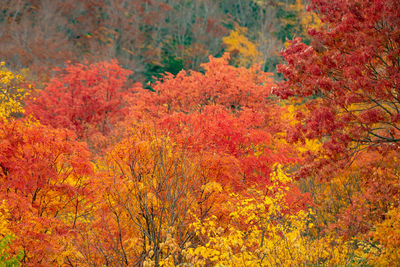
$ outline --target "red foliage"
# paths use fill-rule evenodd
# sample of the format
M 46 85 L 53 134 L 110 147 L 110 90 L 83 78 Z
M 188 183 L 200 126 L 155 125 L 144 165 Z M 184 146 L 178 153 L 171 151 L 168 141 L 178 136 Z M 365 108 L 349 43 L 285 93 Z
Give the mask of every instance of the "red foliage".
M 251 184 L 264 184 L 269 182 L 268 178 L 271 172 L 271 167 L 278 162 L 283 164 L 294 161 L 290 149 L 277 138 L 272 138 L 281 130 L 282 124 L 280 115 L 281 107 L 274 103 L 268 98 L 273 84 L 270 74 L 260 71 L 258 66 L 254 66 L 250 69 L 238 68 L 228 65 L 229 55 L 225 54 L 222 58 L 210 58 L 210 62 L 201 66 L 205 69 L 205 74 L 193 71 L 189 73 L 182 71 L 177 76 L 167 75 L 162 81 L 158 81 L 154 87 L 155 92 L 144 90 L 138 94 L 131 108 L 131 117 L 135 121 L 139 121 L 156 126 L 159 131 L 172 137 L 175 142 L 184 148 L 203 154 L 203 158 L 207 158 L 207 168 L 211 169 L 210 178 L 216 180 L 225 185 L 232 185 L 238 188 Z
M 269 146 L 271 145 L 271 137 L 268 132 L 256 129 L 260 126 L 254 113 L 237 115 L 227 112 L 222 106 L 209 106 L 204 108 L 203 113 L 196 112 L 189 114 L 176 113 L 160 121 L 160 128 L 167 132 L 185 148 L 203 153 L 204 156 L 217 159 L 219 157 L 231 157 L 232 162 L 237 162 L 237 167 L 219 178 L 219 183 L 240 185 L 244 182 L 265 182 L 270 174 L 270 168 L 278 159 L 279 153 L 272 151 Z M 256 157 L 254 154 L 258 148 L 262 152 Z M 235 176 L 237 180 L 232 180 Z M 249 115 L 252 117 L 245 117 Z
M 74 134 L 66 130 L 55 130 L 39 124 L 22 121 L 16 121 L 8 122 L 0 121 L 0 199 L 5 199 L 8 208 L 11 212 L 10 224 L 11 230 L 16 236 L 13 247 L 16 251 L 24 250 L 24 263 L 30 266 L 48 266 L 65 250 L 66 244 L 63 240 L 69 240 L 83 210 L 82 202 L 88 193 L 89 180 L 86 176 L 92 173 L 92 166 L 89 160 L 90 154 L 85 144 L 75 141 Z
M 127 102 L 132 92 L 124 87 L 127 77 L 133 72 L 121 68 L 116 61 L 110 61 L 87 65 L 81 64 L 69 64 L 54 77 L 44 89 L 38 92 L 37 99 L 31 99 L 27 104 L 26 109 L 27 113 L 33 115 L 46 125 L 50 125 L 56 128 L 66 128 L 74 131 L 78 137 L 86 140 L 95 135 L 100 135 L 107 136 L 115 123 L 124 118 Z
M 307 103 L 309 114 L 301 119 L 301 124 L 290 130 L 292 137 L 297 140 L 304 138 L 321 138 L 324 142 L 324 146 L 331 159 L 346 159 L 354 149 L 364 146 L 387 148 L 398 148 L 397 144 L 400 140 L 399 114 L 400 110 L 400 98 L 398 92 L 398 85 L 400 81 L 400 67 L 399 63 L 400 51 L 400 13 L 397 0 L 379 1 L 365 0 L 337 1 L 314 0 L 310 6 L 321 15 L 325 27 L 318 29 L 311 29 L 309 32 L 312 37 L 312 45 L 308 46 L 297 39 L 293 40 L 288 48 L 282 53 L 288 65 L 279 65 L 279 71 L 284 74 L 286 80 L 280 84 L 275 93 L 284 98 L 295 96 L 315 98 Z
M 147 109 L 154 114 L 162 112 L 162 113 L 183 112 L 187 113 L 199 110 L 200 112 L 205 105 L 221 105 L 233 112 L 248 108 L 256 110 L 266 106 L 273 82 L 270 74 L 259 70 L 260 66 L 254 65 L 251 69 L 238 68 L 228 65 L 230 56 L 226 53 L 223 57 L 219 58 L 210 57 L 210 62 L 201 65 L 205 70 L 205 74 L 195 71 L 188 72 L 182 71 L 176 76 L 169 74 L 155 84 L 154 89 L 158 94 L 156 95 L 147 91 L 142 94 L 140 100 L 142 104 L 141 109 Z

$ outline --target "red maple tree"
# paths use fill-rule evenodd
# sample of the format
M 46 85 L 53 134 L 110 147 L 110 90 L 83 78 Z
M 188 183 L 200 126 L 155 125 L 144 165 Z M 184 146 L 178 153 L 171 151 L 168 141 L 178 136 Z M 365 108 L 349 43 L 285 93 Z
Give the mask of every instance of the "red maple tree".
M 400 97 L 399 93 L 400 71 L 400 13 L 397 0 L 380 1 L 342 0 L 337 1 L 313 0 L 310 7 L 321 15 L 324 27 L 309 30 L 312 40 L 311 45 L 306 45 L 299 39 L 294 39 L 291 44 L 282 54 L 286 61 L 287 65 L 280 65 L 278 69 L 286 78 L 274 92 L 278 95 L 287 98 L 296 96 L 306 98 L 306 105 L 309 112 L 296 114 L 300 122 L 288 131 L 292 141 L 304 140 L 304 138 L 318 138 L 323 140 L 324 154 L 333 160 L 347 159 L 357 151 L 364 148 L 397 149 L 400 141 Z
M 43 90 L 38 91 L 36 97 L 27 102 L 26 109 L 27 113 L 32 115 L 40 120 L 43 124 L 52 126 L 56 128 L 66 128 L 74 131 L 79 138 L 90 141 L 93 136 L 107 136 L 116 122 L 123 119 L 125 114 L 127 104 L 132 93 L 132 89 L 124 88 L 128 77 L 132 72 L 119 66 L 116 61 L 112 61 L 93 64 L 67 64 L 66 68 L 60 71 L 57 76 L 52 79 Z

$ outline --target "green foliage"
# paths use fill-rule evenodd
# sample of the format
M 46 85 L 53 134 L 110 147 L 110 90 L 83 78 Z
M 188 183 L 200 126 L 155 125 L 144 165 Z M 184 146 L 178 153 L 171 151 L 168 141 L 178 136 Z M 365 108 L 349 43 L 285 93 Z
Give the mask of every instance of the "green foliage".
M 7 251 L 9 247 L 9 245 L 14 238 L 10 235 L 7 235 L 0 239 L 0 267 L 12 267 L 21 266 L 21 261 L 24 255 L 23 251 L 21 251 L 16 255 L 12 257 L 7 253 Z
M 147 67 L 147 71 L 145 72 L 146 80 L 152 82 L 150 83 L 154 82 L 160 78 L 166 73 L 170 73 L 174 75 L 178 74 L 183 68 L 183 61 L 181 58 L 171 55 L 167 54 L 163 56 L 162 61 L 161 63 L 153 62 L 148 64 Z

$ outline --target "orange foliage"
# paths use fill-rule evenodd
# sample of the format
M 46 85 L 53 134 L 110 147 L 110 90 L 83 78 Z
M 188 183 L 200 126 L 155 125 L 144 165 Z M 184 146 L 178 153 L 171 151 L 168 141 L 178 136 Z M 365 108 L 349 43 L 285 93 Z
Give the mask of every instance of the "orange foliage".
M 64 256 L 68 255 L 69 240 L 85 211 L 82 205 L 89 190 L 90 180 L 88 176 L 92 174 L 92 168 L 89 161 L 90 155 L 85 144 L 75 141 L 74 135 L 66 130 L 54 130 L 35 122 L 23 121 L 0 122 L 0 199 L 6 200 L 7 206 L 10 211 L 9 224 L 10 229 L 16 237 L 11 247 L 16 251 L 21 250 L 25 253 L 23 261 L 25 265 L 34 266 L 44 266 L 64 260 Z
M 289 147 L 285 146 L 279 139 L 273 137 L 279 130 L 281 124 L 279 112 L 282 108 L 269 99 L 273 82 L 270 74 L 260 71 L 257 65 L 249 69 L 235 67 L 228 65 L 229 55 L 225 54 L 222 58 L 210 58 L 210 62 L 201 66 L 205 69 L 205 74 L 198 72 L 181 72 L 175 77 L 169 74 L 153 86 L 154 92 L 142 90 L 136 96 L 131 107 L 131 122 L 140 121 L 155 125 L 161 133 L 169 136 L 183 148 L 193 151 L 202 152 L 207 159 L 209 166 L 219 166 L 222 161 L 230 162 L 226 173 L 223 168 L 217 168 L 210 178 L 222 183 L 238 186 L 256 182 L 267 183 L 271 167 L 275 162 L 287 163 L 295 160 L 291 157 Z

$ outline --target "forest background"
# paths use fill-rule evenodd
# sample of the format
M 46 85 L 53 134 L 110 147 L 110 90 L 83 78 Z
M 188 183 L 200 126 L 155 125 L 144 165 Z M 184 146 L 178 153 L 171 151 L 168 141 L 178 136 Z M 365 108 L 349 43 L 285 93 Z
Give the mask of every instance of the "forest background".
M 60 0 L 0 0 L 0 266 L 261 266 L 334 265 L 389 266 L 400 264 L 399 167 L 400 115 L 400 2 L 396 0 L 110 0 L 64 1 Z

